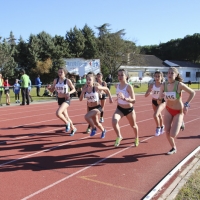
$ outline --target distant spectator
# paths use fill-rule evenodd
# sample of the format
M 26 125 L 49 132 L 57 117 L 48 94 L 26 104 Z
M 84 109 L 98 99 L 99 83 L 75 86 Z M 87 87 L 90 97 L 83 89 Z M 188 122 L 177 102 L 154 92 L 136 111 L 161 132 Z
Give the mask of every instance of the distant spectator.
M 49 91 L 48 86 L 46 86 L 44 91 L 43 96 L 51 96 Z
M 85 74 L 82 78 L 81 83 L 84 84 L 86 83 L 86 76 Z
M 21 72 L 21 76 L 22 74 L 20 81 L 21 79 L 21 87 L 22 103 L 19 105 L 25 105 L 25 101 L 28 106 L 30 103 L 28 88 L 29 86 L 29 80 L 30 82 L 29 76 L 24 72 L 26 71 L 22 69 Z
M 33 99 L 31 95 L 32 83 L 29 77 L 28 88 L 28 93 L 29 99 L 32 103 L 33 101 Z
M 9 89 L 10 85 L 8 81 L 8 78 L 6 78 L 4 82 L 4 92 L 6 95 L 6 105 L 10 105 L 10 93 L 9 95 L 10 91 Z
M 77 79 L 76 89 L 78 97 L 79 98 L 82 91 L 82 82 L 81 77 L 80 75 L 78 81 Z
M 1 100 L 3 92 L 4 81 L 2 77 L 2 74 L 0 74 L 0 106 L 2 106 Z
M 40 96 L 40 91 L 41 85 L 42 83 L 40 79 L 40 75 L 37 75 L 39 76 L 35 79 L 36 91 L 37 96 Z
M 191 81 L 189 79 L 188 83 L 188 87 L 191 85 Z
M 109 74 L 105 81 L 107 83 L 107 87 L 109 88 L 109 91 L 111 86 L 112 81 L 111 74 Z
M 16 78 L 15 83 L 13 86 L 13 91 L 15 95 L 15 103 L 20 103 L 19 95 L 20 91 L 20 86 L 18 78 L 17 80 Z

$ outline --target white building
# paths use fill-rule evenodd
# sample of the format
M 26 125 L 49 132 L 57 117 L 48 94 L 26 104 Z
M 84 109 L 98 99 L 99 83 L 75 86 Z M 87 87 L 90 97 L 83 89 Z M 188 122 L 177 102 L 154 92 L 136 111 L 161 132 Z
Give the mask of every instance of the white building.
M 134 82 L 140 82 L 140 79 L 142 79 L 141 82 L 149 82 L 152 78 L 155 71 L 159 71 L 163 72 L 165 79 L 167 76 L 167 74 L 169 67 L 176 67 L 180 73 L 184 81 L 184 82 L 188 82 L 189 80 L 192 82 L 199 82 L 200 72 L 200 65 L 189 62 L 183 61 L 175 61 L 167 60 L 163 61 L 155 56 L 153 55 L 139 55 L 137 59 L 137 63 L 134 63 L 134 59 L 130 65 L 124 66 L 119 67 L 127 70 L 129 74 L 129 81 Z

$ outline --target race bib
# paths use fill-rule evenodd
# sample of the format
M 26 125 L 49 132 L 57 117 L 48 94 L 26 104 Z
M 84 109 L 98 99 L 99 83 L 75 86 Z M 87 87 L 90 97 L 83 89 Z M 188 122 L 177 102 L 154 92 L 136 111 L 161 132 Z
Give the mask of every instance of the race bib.
M 176 92 L 166 92 L 165 95 L 166 99 L 169 100 L 176 100 Z

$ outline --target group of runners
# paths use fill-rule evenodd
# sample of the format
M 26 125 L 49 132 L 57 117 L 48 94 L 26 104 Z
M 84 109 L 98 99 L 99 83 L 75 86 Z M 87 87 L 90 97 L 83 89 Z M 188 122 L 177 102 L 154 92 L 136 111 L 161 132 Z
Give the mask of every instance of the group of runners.
M 154 82 L 150 84 L 145 96 L 146 97 L 152 93 L 152 104 L 156 126 L 155 136 L 159 136 L 165 132 L 171 148 L 167 154 L 170 155 L 177 152 L 177 148 L 175 143 L 175 139 L 183 125 L 183 117 L 187 112 L 191 102 L 195 95 L 195 92 L 182 82 L 182 79 L 177 69 L 170 66 L 167 77 L 168 81 L 163 82 L 163 73 L 157 70 L 154 75 Z M 97 128 L 101 130 L 101 138 L 104 138 L 106 134 L 106 130 L 103 126 L 104 118 L 103 118 L 106 99 L 107 97 L 110 103 L 114 103 L 109 89 L 103 80 L 103 76 L 100 72 L 96 75 L 91 72 L 86 75 L 86 83 L 83 87 L 79 98 L 81 102 L 85 97 L 87 100 L 87 112 L 85 116 L 88 126 L 86 133 L 90 133 L 90 136 L 94 136 L 97 132 Z M 119 83 L 115 85 L 117 98 L 117 107 L 112 116 L 112 125 L 117 137 L 114 145 L 115 147 L 119 146 L 123 137 L 120 130 L 119 121 L 125 116 L 133 130 L 135 137 L 135 146 L 139 146 L 139 139 L 138 126 L 136 122 L 136 114 L 133 105 L 136 102 L 135 95 L 133 88 L 127 81 L 128 74 L 126 70 L 122 69 L 118 69 L 118 79 Z M 65 124 L 66 133 L 71 130 L 70 136 L 73 136 L 77 130 L 69 116 L 67 110 L 70 105 L 71 100 L 70 95 L 75 92 L 75 88 L 71 80 L 66 78 L 67 72 L 65 68 L 59 68 L 58 73 L 58 77 L 54 80 L 52 85 L 48 89 L 52 92 L 56 90 L 58 95 L 58 103 L 59 107 L 56 112 L 57 117 L 61 119 Z M 188 92 L 188 99 L 184 104 L 182 101 L 182 91 Z M 161 113 L 165 108 L 164 119 Z

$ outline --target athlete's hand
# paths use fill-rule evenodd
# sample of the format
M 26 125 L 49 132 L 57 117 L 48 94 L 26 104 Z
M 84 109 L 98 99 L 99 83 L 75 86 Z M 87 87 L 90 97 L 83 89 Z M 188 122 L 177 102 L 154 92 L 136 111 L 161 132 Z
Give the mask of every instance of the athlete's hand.
M 185 107 L 184 105 L 183 112 L 185 115 L 186 115 L 188 111 L 188 107 Z
M 70 94 L 68 93 L 65 94 L 65 98 L 66 100 L 70 99 Z
M 113 101 L 112 96 L 110 99 L 109 97 L 109 102 L 112 103 L 113 103 Z

